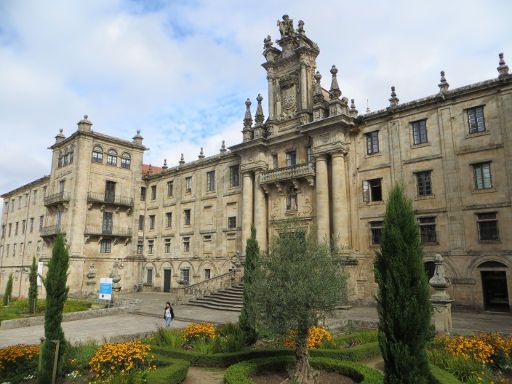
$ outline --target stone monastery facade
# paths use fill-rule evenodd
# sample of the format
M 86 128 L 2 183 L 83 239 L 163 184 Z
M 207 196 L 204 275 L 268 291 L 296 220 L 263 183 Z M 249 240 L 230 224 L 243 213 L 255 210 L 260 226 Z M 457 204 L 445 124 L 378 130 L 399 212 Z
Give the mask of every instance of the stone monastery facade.
M 242 142 L 214 155 L 186 163 L 183 158 L 176 167 L 155 168 L 143 164 L 144 145 L 140 132 L 130 141 L 95 132 L 86 115 L 78 124 L 78 129 L 66 138 L 61 131 L 52 146 L 51 174 L 2 195 L 4 201 L 0 247 L 0 292 L 4 290 L 9 273 L 14 275 L 14 295 L 28 295 L 28 271 L 34 255 L 47 268 L 53 239 L 59 231 L 65 234 L 71 257 L 68 284 L 73 295 L 96 295 L 100 277 L 117 276 L 116 285 L 127 291 L 141 286 L 144 290 L 170 291 L 179 286 L 199 283 L 226 274 L 243 254 L 252 223 L 256 226 L 260 247 L 265 250 L 281 222 L 295 217 L 294 225 L 317 228 L 319 239 L 333 238 L 341 245 L 351 303 L 372 303 L 376 288 L 373 276 L 374 255 L 379 246 L 385 202 L 394 183 L 402 183 L 413 202 L 424 247 L 426 271 L 432 274 L 434 254 L 443 254 L 455 304 L 480 309 L 510 311 L 512 296 L 512 77 L 501 53 L 496 78 L 451 90 L 443 72 L 435 95 L 401 104 L 393 86 L 387 109 L 360 114 L 339 88 L 336 66 L 330 68 L 329 91 L 324 88 L 315 62 L 320 49 L 306 34 L 301 20 L 296 27 L 286 14 L 278 24 L 281 37 L 273 44 L 269 35 L 264 41 L 264 65 L 268 81 L 268 117 L 263 116 L 262 97 L 257 95 L 254 119 L 247 99 Z

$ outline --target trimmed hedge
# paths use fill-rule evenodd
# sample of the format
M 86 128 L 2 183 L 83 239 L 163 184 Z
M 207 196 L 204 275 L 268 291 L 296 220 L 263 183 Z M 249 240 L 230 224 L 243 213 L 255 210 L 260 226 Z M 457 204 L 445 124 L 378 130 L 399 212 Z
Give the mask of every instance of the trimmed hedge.
M 255 384 L 251 376 L 260 372 L 266 372 L 270 371 L 285 370 L 295 363 L 295 359 L 292 355 L 291 356 L 275 357 L 249 360 L 233 365 L 226 370 L 224 378 L 226 384 Z M 320 370 L 338 373 L 351 378 L 359 383 L 366 384 L 381 384 L 383 381 L 383 376 L 379 371 L 354 362 L 341 361 L 328 358 L 311 357 L 310 362 L 312 367 Z
M 378 342 L 372 342 L 365 344 L 357 345 L 353 347 L 349 348 L 333 349 L 316 349 L 310 350 L 310 355 L 313 357 L 322 357 L 335 359 L 340 360 L 359 361 L 371 358 L 380 355 L 380 348 Z
M 336 336 L 334 339 L 336 345 L 342 348 L 345 347 L 349 347 L 354 345 L 358 345 L 376 342 L 378 342 L 378 335 L 376 330 L 368 330 L 362 331 L 352 333 L 345 335 Z
M 154 384 L 178 384 L 185 380 L 190 366 L 190 362 L 184 360 L 174 359 L 164 356 L 160 356 L 156 355 L 158 368 L 154 371 L 150 371 L 147 375 L 147 382 Z

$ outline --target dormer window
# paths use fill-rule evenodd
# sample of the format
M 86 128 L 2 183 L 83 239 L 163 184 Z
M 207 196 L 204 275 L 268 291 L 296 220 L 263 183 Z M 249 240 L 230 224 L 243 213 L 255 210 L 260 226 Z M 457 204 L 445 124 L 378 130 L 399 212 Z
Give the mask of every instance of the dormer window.
M 129 154 L 125 152 L 125 153 L 122 154 L 121 161 L 121 168 L 130 169 L 131 161 L 131 159 L 130 154 Z
M 92 162 L 98 163 L 102 163 L 103 161 L 103 151 L 102 147 L 97 145 L 98 146 L 94 146 L 92 154 Z
M 107 157 L 107 165 L 116 166 L 117 164 L 117 153 L 114 149 L 110 149 L 108 152 Z

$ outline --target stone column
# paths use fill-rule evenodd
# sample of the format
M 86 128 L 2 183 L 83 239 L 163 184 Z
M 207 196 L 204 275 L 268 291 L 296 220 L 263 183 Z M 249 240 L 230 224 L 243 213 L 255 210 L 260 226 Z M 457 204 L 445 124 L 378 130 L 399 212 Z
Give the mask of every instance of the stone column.
M 316 155 L 316 213 L 318 232 L 318 241 L 330 240 L 330 229 L 329 206 L 328 176 L 327 163 L 327 159 L 325 154 Z
M 255 176 L 254 201 L 254 222 L 256 229 L 256 237 L 261 251 L 266 250 L 267 246 L 267 214 L 266 197 L 265 193 L 259 184 L 259 179 L 261 175 L 261 171 L 258 171 Z
M 250 236 L 251 232 L 251 226 L 253 222 L 253 177 L 251 172 L 244 172 L 243 175 L 242 203 L 242 254 L 245 255 L 245 252 L 247 240 Z
M 346 175 L 344 154 L 340 152 L 332 154 L 332 189 L 333 197 L 332 201 L 333 205 L 333 236 L 337 241 L 339 246 L 350 247 L 349 226 L 349 213 L 347 195 L 347 179 Z
M 435 264 L 435 271 L 433 276 L 428 283 L 437 291 L 431 296 L 431 301 L 433 308 L 432 322 L 434 325 L 436 332 L 442 334 L 449 334 L 451 330 L 452 326 L 451 306 L 453 301 L 447 293 L 447 289 L 450 285 L 450 283 L 446 277 L 443 264 L 443 259 L 440 254 L 436 254 L 434 262 Z

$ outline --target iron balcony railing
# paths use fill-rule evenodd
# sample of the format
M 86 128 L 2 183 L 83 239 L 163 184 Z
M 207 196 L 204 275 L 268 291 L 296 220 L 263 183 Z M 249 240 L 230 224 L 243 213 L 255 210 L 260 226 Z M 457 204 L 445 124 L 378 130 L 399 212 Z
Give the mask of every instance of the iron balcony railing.
M 260 182 L 261 184 L 268 183 L 277 182 L 283 180 L 295 179 L 299 178 L 308 177 L 315 177 L 315 168 L 313 163 L 306 163 L 304 164 L 296 164 L 296 165 L 279 168 L 267 171 L 261 175 Z
M 92 236 L 100 236 L 123 237 L 131 237 L 132 233 L 131 228 L 114 227 L 102 226 L 98 227 L 92 226 L 86 226 L 85 231 L 85 235 Z
M 47 236 L 52 236 L 56 235 L 60 233 L 65 234 L 65 233 L 60 225 L 54 225 L 52 226 L 46 226 L 41 228 L 40 231 L 40 236 L 44 237 Z
M 105 204 L 109 204 L 129 207 L 133 207 L 133 199 L 131 198 L 117 195 L 92 192 L 89 192 L 87 198 L 87 202 L 95 202 Z
M 69 193 L 65 192 L 61 192 L 50 195 L 44 197 L 44 205 L 47 206 L 58 204 L 69 201 Z

